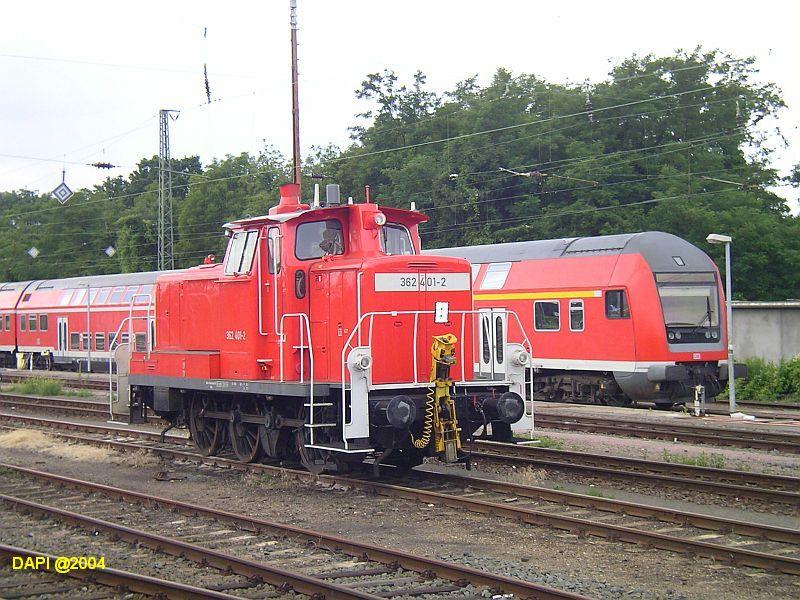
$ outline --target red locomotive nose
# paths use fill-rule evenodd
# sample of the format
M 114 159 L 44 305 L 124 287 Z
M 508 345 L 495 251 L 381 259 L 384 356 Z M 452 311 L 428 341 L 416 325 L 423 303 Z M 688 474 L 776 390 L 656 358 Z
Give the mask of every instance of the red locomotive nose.
M 300 185 L 291 183 L 280 186 L 280 201 L 278 205 L 269 209 L 269 215 L 291 213 L 310 209 L 309 205 L 301 203 L 300 194 Z

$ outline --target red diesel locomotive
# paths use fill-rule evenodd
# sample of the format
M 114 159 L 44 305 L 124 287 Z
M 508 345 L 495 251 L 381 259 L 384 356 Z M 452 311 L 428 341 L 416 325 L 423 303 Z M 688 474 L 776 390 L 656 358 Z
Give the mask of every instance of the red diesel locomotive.
M 649 401 L 664 409 L 694 397 L 696 386 L 702 385 L 708 398 L 718 395 L 728 377 L 724 296 L 717 267 L 702 250 L 674 235 L 657 231 L 632 234 L 547 240 L 431 250 L 427 255 L 462 257 L 472 262 L 475 304 L 489 316 L 493 309 L 510 309 L 520 315 L 524 329 L 533 346 L 534 397 L 549 400 L 625 405 L 635 401 Z M 735 365 L 735 377 L 744 376 L 744 365 Z
M 298 459 L 311 470 L 342 470 L 371 457 L 377 463 L 408 467 L 431 455 L 459 459 L 460 433 L 470 435 L 482 428 L 498 440 L 511 440 L 511 423 L 529 427 L 524 408 L 526 348 L 502 338 L 503 365 L 489 374 L 473 372 L 475 346 L 470 264 L 457 258 L 421 256 L 418 226 L 426 218 L 418 213 L 368 203 L 339 205 L 338 186 L 330 186 L 327 206 L 311 208 L 301 203 L 298 184 L 282 185 L 280 203 L 264 216 L 225 224 L 229 242 L 224 261 L 160 275 L 155 283 L 155 337 L 131 352 L 128 379 L 132 420 L 140 419 L 148 407 L 174 425 L 187 425 L 197 446 L 205 454 L 218 453 L 229 445 L 241 461 L 254 461 L 263 455 L 275 459 Z

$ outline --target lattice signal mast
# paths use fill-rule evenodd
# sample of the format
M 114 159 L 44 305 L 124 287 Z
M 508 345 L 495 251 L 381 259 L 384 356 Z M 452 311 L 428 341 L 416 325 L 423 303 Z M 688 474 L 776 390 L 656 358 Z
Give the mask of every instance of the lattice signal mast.
M 158 243 L 157 253 L 159 270 L 175 269 L 174 256 L 174 241 L 172 207 L 172 174 L 169 144 L 169 120 L 177 118 L 179 111 L 168 109 L 159 110 L 160 122 L 158 209 L 158 229 L 157 233 Z

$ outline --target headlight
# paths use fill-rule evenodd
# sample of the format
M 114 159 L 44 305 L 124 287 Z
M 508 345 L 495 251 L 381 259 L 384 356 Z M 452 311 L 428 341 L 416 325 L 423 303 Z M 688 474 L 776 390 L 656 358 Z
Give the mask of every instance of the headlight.
M 516 365 L 520 366 L 524 366 L 528 364 L 530 359 L 529 353 L 524 350 L 516 350 L 512 356 L 512 360 Z
M 681 338 L 681 334 L 680 332 L 676 332 L 675 335 L 675 339 L 680 340 Z
M 374 217 L 374 221 L 376 225 L 381 226 L 385 225 L 387 221 L 385 214 L 381 213 L 376 213 Z
M 675 336 L 673 332 L 669 332 L 668 334 L 668 338 L 671 340 L 672 340 L 676 337 Z

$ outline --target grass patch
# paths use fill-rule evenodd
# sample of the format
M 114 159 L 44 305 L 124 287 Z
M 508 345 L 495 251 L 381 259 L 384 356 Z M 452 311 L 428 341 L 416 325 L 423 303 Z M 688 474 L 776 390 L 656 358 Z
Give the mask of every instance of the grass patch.
M 681 464 L 692 466 L 719 468 L 724 468 L 725 464 L 725 457 L 718 454 L 708 454 L 703 451 L 699 455 L 691 456 L 672 454 L 665 449 L 663 453 L 663 459 L 665 462 Z
M 535 445 L 542 448 L 555 449 L 560 450 L 564 449 L 564 443 L 563 441 L 546 436 L 539 436 L 531 438 L 539 443 Z
M 64 390 L 61 382 L 53 379 L 37 378 L 32 378 L 10 386 L 7 391 L 16 393 L 32 395 L 55 396 L 64 395 Z
M 23 476 L 19 472 L 13 469 L 4 466 L 0 466 L 0 476 L 4 477 L 13 478 L 20 478 Z
M 93 396 L 90 390 L 77 388 L 65 388 L 62 382 L 56 379 L 38 378 L 31 378 L 9 386 L 3 391 L 14 393 L 30 395 L 49 396 L 65 396 L 85 398 Z
M 591 487 L 586 491 L 587 495 L 594 497 L 612 499 L 613 497 L 605 494 L 600 490 L 596 488 Z

